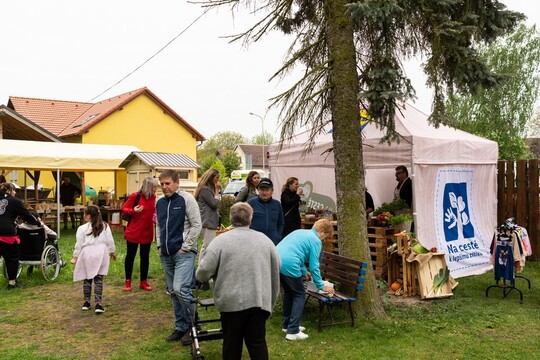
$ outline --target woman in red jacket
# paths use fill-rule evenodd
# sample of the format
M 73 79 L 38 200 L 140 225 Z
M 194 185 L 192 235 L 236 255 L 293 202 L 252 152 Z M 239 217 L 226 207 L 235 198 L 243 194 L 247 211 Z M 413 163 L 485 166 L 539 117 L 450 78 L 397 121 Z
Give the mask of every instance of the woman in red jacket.
M 125 262 L 125 271 L 126 277 L 124 291 L 131 291 L 131 280 L 134 262 L 138 247 L 140 244 L 140 288 L 147 291 L 153 290 L 149 285 L 147 279 L 149 267 L 149 256 L 151 244 L 153 242 L 154 234 L 156 191 L 158 186 L 157 179 L 150 177 L 146 177 L 143 181 L 141 188 L 138 192 L 132 193 L 122 207 L 121 211 L 130 217 L 124 236 L 127 242 L 127 252 Z

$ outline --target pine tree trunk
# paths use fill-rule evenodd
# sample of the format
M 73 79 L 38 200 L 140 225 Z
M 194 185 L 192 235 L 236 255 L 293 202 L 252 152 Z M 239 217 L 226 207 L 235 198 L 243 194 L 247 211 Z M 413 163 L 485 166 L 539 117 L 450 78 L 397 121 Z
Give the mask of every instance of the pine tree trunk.
M 336 192 L 337 198 L 338 234 L 340 250 L 343 255 L 367 262 L 369 266 L 364 289 L 359 295 L 359 301 L 355 303 L 356 311 L 362 313 L 368 317 L 386 317 L 381 298 L 376 285 L 367 238 L 367 224 L 364 205 L 365 201 L 363 164 L 362 159 L 362 139 L 359 126 L 360 122 L 358 95 L 359 91 L 356 64 L 356 54 L 353 38 L 353 30 L 349 18 L 345 13 L 345 6 L 348 0 L 325 0 L 327 16 L 326 21 L 326 32 L 330 64 L 330 80 L 332 87 L 332 93 L 329 101 L 332 115 L 333 133 L 333 147 L 335 162 Z

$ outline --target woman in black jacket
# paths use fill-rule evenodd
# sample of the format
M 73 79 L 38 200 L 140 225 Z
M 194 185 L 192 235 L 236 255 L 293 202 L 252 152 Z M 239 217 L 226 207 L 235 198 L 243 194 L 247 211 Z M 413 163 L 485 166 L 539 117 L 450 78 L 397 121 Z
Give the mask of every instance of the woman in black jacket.
M 40 225 L 40 222 L 33 216 L 29 212 L 24 206 L 22 201 L 15 196 L 16 192 L 15 186 L 10 183 L 0 184 L 0 255 L 3 257 L 8 277 L 8 290 L 21 286 L 16 280 L 19 263 L 19 248 L 20 240 L 17 234 L 16 224 L 16 220 L 19 216 L 26 222 L 33 225 Z
M 289 177 L 283 186 L 281 196 L 281 204 L 284 216 L 284 226 L 282 238 L 284 238 L 293 231 L 301 228 L 301 219 L 299 210 L 299 206 L 301 199 L 300 197 L 303 193 L 302 188 L 299 188 L 299 183 L 297 177 Z

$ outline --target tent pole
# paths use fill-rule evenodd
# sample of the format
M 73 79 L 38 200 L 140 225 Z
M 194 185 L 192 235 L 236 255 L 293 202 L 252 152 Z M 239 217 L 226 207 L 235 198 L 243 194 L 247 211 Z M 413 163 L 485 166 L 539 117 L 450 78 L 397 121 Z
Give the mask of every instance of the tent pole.
M 58 238 L 60 238 L 60 192 L 60 170 L 61 169 L 57 168 L 57 178 L 56 185 L 57 189 L 56 195 L 57 193 L 56 199 L 57 197 L 57 226 Z

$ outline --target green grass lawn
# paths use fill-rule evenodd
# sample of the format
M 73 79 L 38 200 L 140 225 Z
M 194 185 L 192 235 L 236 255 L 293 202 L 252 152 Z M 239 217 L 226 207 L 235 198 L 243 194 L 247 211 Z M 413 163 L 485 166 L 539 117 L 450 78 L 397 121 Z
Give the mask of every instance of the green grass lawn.
M 540 293 L 539 288 L 540 264 L 529 262 L 523 273 L 532 281 L 532 290 L 526 290 L 525 282 L 517 278 L 517 286 L 524 291 L 524 302 L 520 305 L 517 293 L 513 292 L 503 299 L 501 289 L 491 289 L 489 298 L 485 296 L 485 288 L 494 283 L 492 273 L 460 279 L 453 297 L 439 300 L 398 302 L 386 297 L 385 305 L 389 318 L 384 320 L 358 318 L 355 328 L 344 325 L 324 329 L 321 333 L 317 332 L 317 310 L 315 302 L 305 309 L 303 324 L 311 338 L 304 341 L 287 342 L 281 330 L 280 312 L 281 304 L 277 304 L 267 324 L 267 340 L 271 359 L 506 359 L 540 359 Z M 0 359 L 190 359 L 190 349 L 178 343 L 166 343 L 165 339 L 173 329 L 173 314 L 170 299 L 165 293 L 165 285 L 160 263 L 154 246 L 152 250 L 149 280 L 155 291 L 147 292 L 138 289 L 138 258 L 135 263 L 133 292 L 123 293 L 125 244 L 121 234 L 115 234 L 118 257 L 117 262 L 111 264 L 109 275 L 105 279 L 104 298 L 105 314 L 97 316 L 92 312 L 82 312 L 82 283 L 72 281 L 73 267 L 69 265 L 61 270 L 59 278 L 49 283 L 45 282 L 39 272 L 30 277 L 24 272 L 19 279 L 27 284 L 23 289 L 6 291 L 7 279 L 0 279 Z M 60 246 L 65 261 L 69 261 L 73 249 L 75 230 L 62 231 Z M 208 359 L 221 359 L 221 340 L 201 342 L 202 354 Z M 214 310 L 201 311 L 201 318 L 212 318 L 218 316 Z M 201 294 L 207 297 L 210 293 Z

